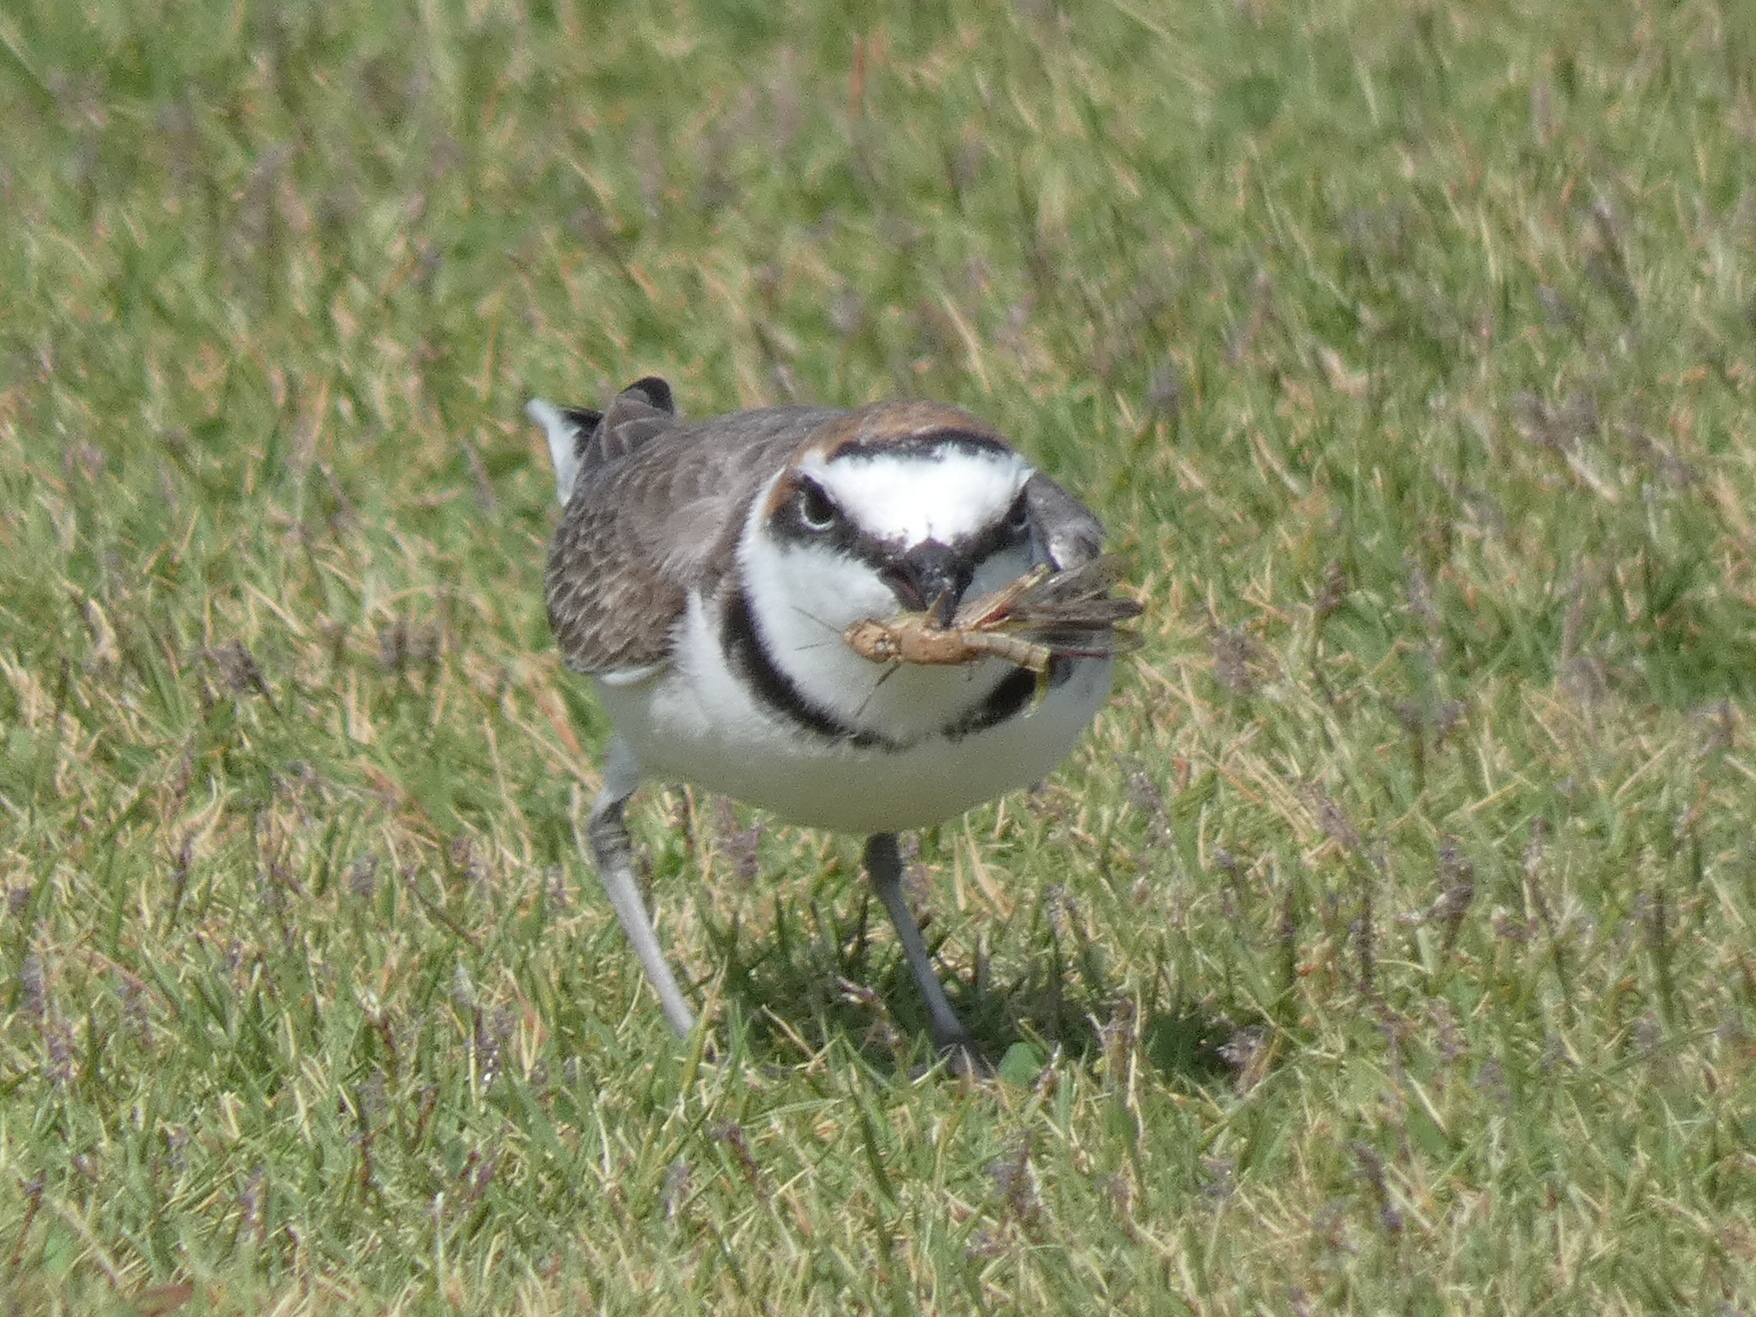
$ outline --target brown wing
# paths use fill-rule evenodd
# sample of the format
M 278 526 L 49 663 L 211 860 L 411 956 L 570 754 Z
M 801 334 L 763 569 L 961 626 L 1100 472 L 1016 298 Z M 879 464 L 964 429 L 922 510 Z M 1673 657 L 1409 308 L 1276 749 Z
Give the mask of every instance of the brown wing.
M 593 428 L 581 428 L 574 452 L 583 470 L 589 471 L 630 455 L 655 437 L 683 424 L 677 415 L 670 386 L 661 377 L 647 376 L 623 389 Z
M 545 583 L 551 624 L 566 664 L 577 671 L 603 673 L 639 668 L 667 661 L 675 628 L 692 590 L 711 592 L 729 567 L 747 507 L 759 489 L 813 429 L 840 414 L 834 409 L 807 407 L 767 408 L 683 425 L 656 398 L 650 379 L 625 391 L 608 409 L 598 431 L 581 450 L 582 467 L 550 551 Z

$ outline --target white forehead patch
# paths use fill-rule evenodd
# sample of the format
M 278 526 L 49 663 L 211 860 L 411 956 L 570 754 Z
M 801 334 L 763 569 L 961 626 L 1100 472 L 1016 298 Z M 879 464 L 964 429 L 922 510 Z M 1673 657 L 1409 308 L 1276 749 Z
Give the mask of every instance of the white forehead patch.
M 808 453 L 799 468 L 822 486 L 845 515 L 871 536 L 909 546 L 931 539 L 944 543 L 977 533 L 1005 517 L 1033 470 L 1016 452 L 948 446 L 929 451 L 843 453 L 827 461 L 819 453 Z

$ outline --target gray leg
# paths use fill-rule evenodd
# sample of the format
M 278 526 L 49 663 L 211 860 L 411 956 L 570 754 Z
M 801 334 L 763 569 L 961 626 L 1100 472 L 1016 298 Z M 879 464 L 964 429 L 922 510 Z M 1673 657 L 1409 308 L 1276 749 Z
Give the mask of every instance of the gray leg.
M 917 987 L 928 1011 L 930 1035 L 936 1048 L 950 1058 L 953 1069 L 961 1073 L 986 1069 L 974 1040 L 956 1016 L 936 976 L 920 932 L 905 899 L 896 834 L 880 833 L 869 836 L 864 853 L 867 873 L 896 930 Z
M 640 892 L 633 865 L 631 846 L 624 822 L 624 805 L 639 782 L 639 767 L 632 754 L 618 736 L 611 741 L 604 788 L 592 806 L 587 825 L 587 838 L 599 879 L 663 1009 L 666 1019 L 679 1036 L 686 1037 L 694 1027 L 695 1019 L 660 948 Z

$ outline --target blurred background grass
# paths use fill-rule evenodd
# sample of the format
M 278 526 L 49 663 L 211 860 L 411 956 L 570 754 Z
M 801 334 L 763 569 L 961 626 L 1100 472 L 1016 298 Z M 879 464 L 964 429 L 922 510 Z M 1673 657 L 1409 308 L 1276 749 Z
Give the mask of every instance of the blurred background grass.
M 1094 1310 L 1155 1312 L 1744 1311 L 1756 1289 L 1756 994 L 1750 424 L 1756 308 L 1756 10 L 1734 3 L 1450 7 L 1399 3 L 880 3 L 374 4 L 13 4 L 0 17 L 0 888 L 0 1286 L 12 1311 Z M 854 846 L 686 792 L 647 789 L 633 815 L 666 940 L 718 1023 L 716 1060 L 673 1044 L 577 848 L 605 723 L 553 657 L 539 596 L 554 484 L 520 407 L 530 392 L 589 404 L 644 372 L 667 374 L 693 415 L 768 402 L 931 394 L 978 410 L 1099 508 L 1136 566 L 1150 641 L 1086 746 L 1052 782 L 922 837 L 916 879 L 960 1005 L 1008 1070 L 993 1088 L 914 1080 L 922 1024 L 893 944 L 872 923 Z

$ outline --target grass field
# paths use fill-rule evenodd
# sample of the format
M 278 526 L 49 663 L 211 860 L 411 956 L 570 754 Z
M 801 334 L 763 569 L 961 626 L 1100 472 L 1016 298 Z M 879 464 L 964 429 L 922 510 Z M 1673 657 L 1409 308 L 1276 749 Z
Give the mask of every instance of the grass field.
M 540 0 L 254 5 L 24 1 L 0 17 L 0 1306 L 17 1313 L 688 1312 L 1756 1313 L 1756 443 L 1756 7 L 1738 0 L 1524 6 L 1294 0 L 890 0 L 862 8 L 711 0 L 577 7 Z M 857 878 L 858 840 L 791 831 L 705 795 L 648 787 L 631 813 L 666 943 L 713 1024 L 713 1050 L 672 1040 L 578 846 L 606 723 L 551 649 L 539 589 L 554 487 L 525 396 L 592 402 L 644 372 L 665 373 L 693 415 L 768 402 L 930 394 L 981 412 L 1102 512 L 1134 564 L 1148 641 L 1084 748 L 1049 782 L 921 837 L 917 882 L 955 999 L 1004 1068 L 990 1085 L 919 1076 L 925 1032 L 899 951 Z

